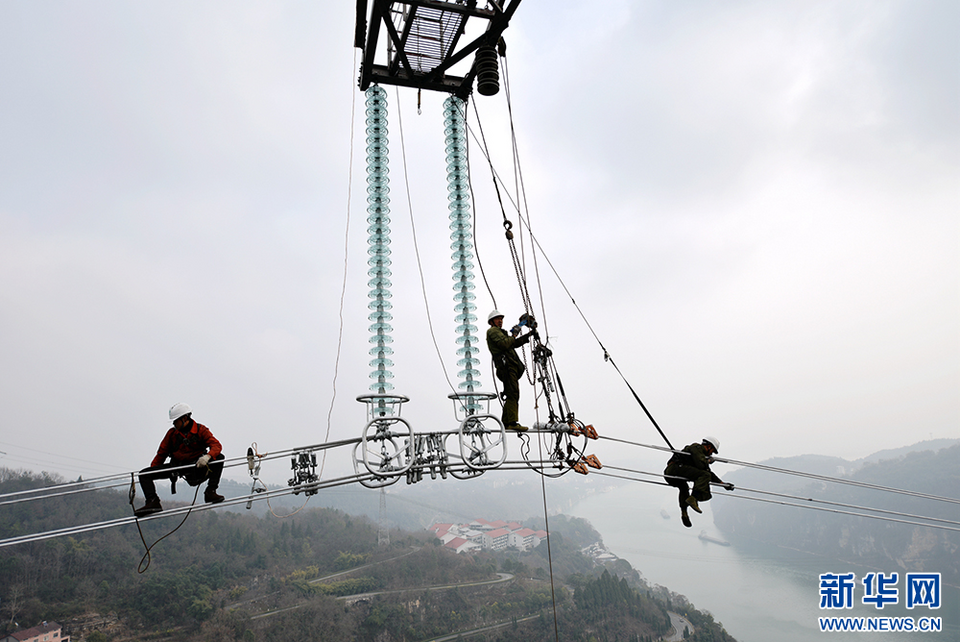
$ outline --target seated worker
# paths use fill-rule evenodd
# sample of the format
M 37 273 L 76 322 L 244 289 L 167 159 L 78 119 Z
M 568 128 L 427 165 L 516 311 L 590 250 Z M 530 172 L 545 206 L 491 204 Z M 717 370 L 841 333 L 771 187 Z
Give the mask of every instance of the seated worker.
M 177 476 L 183 476 L 191 486 L 200 485 L 206 478 L 208 482 L 204 494 L 204 502 L 217 503 L 224 501 L 224 497 L 216 492 L 219 485 L 223 467 L 222 446 L 208 428 L 192 420 L 192 410 L 186 403 L 178 403 L 169 409 L 169 417 L 174 426 L 167 431 L 150 466 L 140 471 L 139 478 L 141 487 L 145 497 L 145 505 L 134 511 L 137 518 L 163 511 L 155 486 L 155 479 L 173 479 Z M 195 465 L 194 469 L 170 470 L 188 465 Z M 164 463 L 168 456 L 171 462 Z
M 734 484 L 725 483 L 709 469 L 714 460 L 712 456 L 719 452 L 719 440 L 714 437 L 705 437 L 700 444 L 695 443 L 684 447 L 680 453 L 674 453 L 664 471 L 664 478 L 668 484 L 679 489 L 679 501 L 682 522 L 687 528 L 692 526 L 687 510 L 688 506 L 698 513 L 702 513 L 698 502 L 707 501 L 712 497 L 710 486 L 711 481 L 720 484 L 728 491 L 734 490 Z M 692 495 L 688 486 L 688 481 L 693 482 L 693 490 Z
M 486 334 L 486 342 L 494 363 L 497 378 L 503 383 L 503 393 L 504 401 L 502 415 L 502 423 L 506 429 L 521 432 L 529 429 L 519 424 L 519 408 L 520 388 L 519 383 L 525 371 L 525 365 L 516 353 L 516 348 L 525 344 L 536 334 L 536 329 L 520 337 L 520 325 L 512 327 L 510 334 L 502 329 L 504 316 L 499 310 L 492 310 L 488 316 L 489 327 Z

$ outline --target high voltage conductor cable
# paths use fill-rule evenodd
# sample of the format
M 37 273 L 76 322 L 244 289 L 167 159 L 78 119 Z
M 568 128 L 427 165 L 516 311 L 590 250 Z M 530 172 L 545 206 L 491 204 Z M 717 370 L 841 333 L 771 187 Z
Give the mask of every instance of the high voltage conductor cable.
M 0 506 L 10 504 L 20 503 L 68 495 L 127 486 L 127 480 L 131 474 L 136 475 L 141 471 L 135 470 L 120 474 L 86 480 L 5 493 L 0 493 Z M 299 451 L 310 450 L 324 450 L 342 445 L 347 445 L 357 442 L 359 438 L 350 439 L 272 452 L 259 457 L 263 461 L 270 460 L 288 456 Z M 245 465 L 247 457 L 237 457 L 222 460 L 224 469 Z M 190 463 L 175 467 L 168 468 L 167 472 L 185 471 L 194 468 L 195 464 Z M 102 485 L 106 482 L 117 480 L 117 483 Z M 62 492 L 61 489 L 75 489 Z M 15 498 L 7 501 L 3 498 Z
M 5 505 L 39 500 L 68 495 L 120 487 L 126 487 L 129 483 L 127 479 L 132 475 L 137 475 L 140 471 L 129 471 L 121 475 L 112 476 L 102 479 L 123 479 L 123 482 L 113 484 L 93 486 L 97 481 L 72 482 L 65 484 L 0 494 L 0 506 Z M 259 456 L 260 461 L 268 461 L 286 457 L 292 454 L 303 451 L 327 450 L 333 448 L 358 443 L 361 438 L 350 438 L 344 440 L 282 450 L 269 453 Z M 244 456 L 222 460 L 224 468 L 231 468 L 245 465 L 248 459 Z M 195 464 L 186 464 L 181 466 L 168 468 L 167 472 L 185 471 L 195 468 Z M 74 490 L 62 492 L 46 492 L 58 490 L 62 488 L 75 488 Z M 34 495 L 29 497 L 19 497 L 30 493 Z M 11 500 L 3 500 L 9 497 L 16 498 Z M 84 487 L 76 489 L 77 485 Z
M 260 501 L 311 490 L 323 490 L 372 479 L 376 476 L 372 474 L 362 474 L 331 479 L 324 482 L 314 482 L 290 488 L 284 488 L 232 498 L 216 504 L 207 504 L 196 506 L 186 506 L 169 509 L 139 519 L 140 522 L 149 521 L 182 515 L 191 511 L 196 512 Z M 138 518 L 130 516 L 121 518 L 57 529 L 0 540 L 0 548 L 14 545 L 39 541 L 121 526 L 134 524 Z M 521 462 L 514 462 L 516 466 L 501 468 L 505 470 L 526 470 L 530 468 Z
M 343 477 L 325 482 L 313 482 L 290 488 L 284 488 L 245 495 L 229 499 L 221 503 L 198 506 L 167 509 L 151 516 L 140 518 L 140 522 L 179 515 L 190 511 L 209 510 L 216 508 L 258 501 L 316 489 L 320 490 L 332 487 L 345 485 L 376 477 L 370 474 Z M 136 523 L 137 517 L 126 517 L 113 520 L 52 530 L 42 533 L 0 540 L 0 547 L 103 529 Z M 359 443 L 359 437 L 335 442 L 288 450 L 281 454 L 264 455 L 261 459 L 276 459 L 292 452 L 308 450 L 322 450 Z M 542 466 L 556 465 L 555 461 L 545 460 L 530 462 L 523 460 L 508 460 L 498 470 L 518 471 L 531 469 L 531 464 Z M 240 465 L 245 462 L 245 457 L 239 461 L 231 466 Z M 464 472 L 471 470 L 468 466 L 462 466 Z M 190 469 L 192 464 L 178 469 Z M 93 488 L 89 490 L 101 490 L 101 488 Z
M 62 491 L 27 497 L 20 497 L 12 499 L 0 501 L 0 506 L 10 505 L 35 501 L 39 500 L 80 494 L 97 490 L 126 487 L 129 483 L 126 481 L 116 483 Z
M 336 478 L 322 482 L 315 482 L 290 488 L 285 488 L 228 499 L 216 504 L 206 504 L 198 506 L 186 506 L 169 509 L 139 519 L 142 522 L 177 516 L 187 513 L 243 504 L 297 493 L 315 489 L 321 490 L 353 483 L 372 478 L 373 475 L 366 474 Z M 0 540 L 0 548 L 9 546 L 115 527 L 134 524 L 138 518 L 131 516 L 116 519 L 84 524 Z
M 934 524 L 930 524 L 875 515 L 833 509 L 816 506 L 808 504 L 799 504 L 743 495 L 731 495 L 730 497 L 735 498 L 773 504 L 820 511 L 825 512 L 874 519 L 884 521 L 951 531 L 960 532 L 960 527 L 954 527 Z
M 340 477 L 321 482 L 313 482 L 289 488 L 282 488 L 235 497 L 216 504 L 191 505 L 169 509 L 144 517 L 139 518 L 140 522 L 149 521 L 182 515 L 191 512 L 211 510 L 218 508 L 250 503 L 307 491 L 323 490 L 355 483 L 376 478 L 374 474 L 363 474 Z M 121 526 L 134 524 L 139 520 L 134 516 L 84 524 L 14 537 L 0 540 L 0 548 L 14 545 L 39 541 Z M 547 459 L 532 463 L 522 460 L 506 461 L 498 470 L 515 471 L 528 471 L 533 463 L 544 466 L 557 464 Z M 473 470 L 465 465 L 457 470 L 464 473 Z
M 113 480 L 118 478 L 124 480 L 109 484 L 104 484 L 93 478 L 89 481 L 75 482 L 54 486 L 50 486 L 4 494 L 0 494 L 0 499 L 10 497 L 15 498 L 0 501 L 0 506 L 27 502 L 120 487 L 124 487 L 128 485 L 127 479 L 138 471 L 129 471 L 124 474 L 103 479 Z M 170 472 L 182 471 L 194 468 L 195 464 L 192 463 L 166 469 Z M 226 465 L 226 461 L 239 461 L 239 459 L 224 460 L 224 467 L 231 467 Z M 72 490 L 61 490 L 71 488 Z
M 901 512 L 822 500 L 741 487 L 740 493 L 728 496 L 780 505 L 795 507 L 919 526 L 956 531 L 960 529 L 952 526 L 960 523 L 939 518 L 922 516 Z M 293 487 L 241 496 L 221 503 L 175 508 L 141 519 L 145 521 L 184 514 L 190 511 L 208 510 L 297 493 L 346 485 L 375 477 L 371 475 L 353 475 L 320 482 L 314 482 Z M 0 540 L 0 547 L 36 541 L 130 524 L 136 521 L 135 516 L 113 520 L 87 524 Z M 535 462 L 509 460 L 498 470 L 528 470 L 535 466 L 559 466 L 558 462 L 541 459 Z M 886 492 L 893 492 L 955 503 L 959 500 L 852 481 L 852 484 Z M 360 440 L 356 438 L 295 449 L 286 452 L 327 449 L 356 443 Z M 595 471 L 597 475 L 664 486 L 664 481 L 655 481 Z M 858 512 L 826 508 L 812 504 L 821 504 L 911 518 L 907 519 L 897 519 Z M 801 504 L 749 496 L 741 493 L 757 493 L 797 500 L 805 502 Z M 639 475 L 662 477 L 662 474 L 609 466 L 607 468 Z M 609 440 L 663 451 L 661 446 L 654 446 L 616 439 Z M 847 480 L 817 475 L 817 479 L 851 484 L 851 480 Z M 803 473 L 780 468 L 774 471 L 810 476 Z M 911 519 L 926 520 L 944 525 L 916 522 Z M 273 459 L 284 455 L 275 455 L 262 457 Z M 742 465 L 751 466 L 749 462 L 736 462 Z M 719 460 L 729 464 L 731 460 Z
M 864 506 L 814 498 L 798 496 L 737 486 L 736 490 L 790 499 L 794 499 L 814 503 L 875 512 L 877 513 L 927 520 L 956 526 L 959 528 L 951 530 L 960 530 L 960 522 L 946 519 L 913 514 L 904 512 Z
M 855 480 L 827 476 L 748 462 L 717 457 L 713 457 L 716 462 L 753 468 L 815 479 L 819 481 L 831 482 L 869 489 L 899 494 L 937 501 L 941 501 L 949 503 L 960 504 L 960 499 L 935 495 L 891 487 L 883 486 Z M 681 454 L 684 452 L 673 449 L 668 450 L 660 446 L 646 444 L 600 435 L 599 439 L 651 449 Z
M 58 491 L 64 489 L 81 487 L 79 492 L 88 492 L 111 487 L 125 486 L 130 475 L 137 474 L 140 470 L 135 470 L 106 476 L 91 478 L 84 480 L 69 482 L 5 493 L 0 493 L 0 499 L 11 497 L 31 495 L 39 495 L 38 499 L 55 496 L 48 491 Z M 285 456 L 301 450 L 317 450 L 350 443 L 351 440 L 336 442 L 326 442 L 316 445 L 300 447 L 269 453 L 270 457 L 264 454 L 263 459 L 272 459 Z M 240 465 L 246 461 L 246 457 L 237 457 L 222 460 L 225 468 Z M 193 468 L 196 464 L 186 464 L 181 466 L 169 468 L 169 472 L 181 471 Z M 123 480 L 121 483 L 105 486 L 97 484 Z
M 802 496 L 737 486 L 736 491 L 754 493 L 802 501 L 812 503 L 873 512 L 901 517 L 926 520 L 960 527 L 960 521 L 946 519 L 873 507 Z M 654 477 L 677 479 L 690 481 L 683 477 L 624 468 L 608 465 L 604 468 Z M 711 485 L 722 487 L 723 485 L 711 481 Z
M 105 483 L 110 481 L 125 480 L 131 472 L 127 472 L 101 477 L 81 481 L 67 482 L 36 488 L 0 494 L 0 497 L 12 497 L 21 495 L 38 494 L 51 490 L 56 490 L 80 486 L 85 487 L 91 484 Z
M 879 509 L 853 506 L 855 508 L 897 515 L 904 515 L 926 520 L 958 524 L 957 526 L 942 525 L 915 521 L 851 511 L 833 509 L 806 503 L 805 504 L 780 501 L 740 494 L 733 494 L 723 496 L 735 499 L 742 499 L 792 507 L 802 508 L 837 514 L 874 519 L 891 522 L 923 527 L 960 532 L 960 523 L 923 516 L 918 516 Z M 670 487 L 666 482 L 641 479 L 609 473 L 593 471 L 596 475 L 662 486 Z M 805 498 L 786 495 L 780 496 L 812 502 L 819 500 L 805 500 Z M 637 474 L 654 475 L 641 471 L 628 471 Z M 746 489 L 738 487 L 738 490 L 753 492 L 765 492 Z M 837 506 L 851 506 L 838 503 Z M 608 465 L 604 468 L 616 468 Z
M 808 473 L 753 463 L 723 458 L 714 458 L 719 462 L 755 468 L 775 472 L 805 477 L 822 481 L 828 481 L 899 494 L 951 503 L 960 504 L 960 499 L 951 498 L 901 489 L 864 482 L 831 477 L 812 473 Z

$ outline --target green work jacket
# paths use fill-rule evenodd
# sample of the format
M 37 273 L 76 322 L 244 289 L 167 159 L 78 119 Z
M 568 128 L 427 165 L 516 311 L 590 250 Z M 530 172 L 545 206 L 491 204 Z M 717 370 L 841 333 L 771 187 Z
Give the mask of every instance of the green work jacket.
M 525 370 L 524 363 L 516 353 L 515 348 L 523 345 L 529 341 L 532 333 L 515 338 L 501 328 L 491 325 L 488 329 L 486 335 L 487 345 L 492 357 L 498 376 L 502 379 L 501 373 L 511 372 L 518 380 Z
M 711 480 L 717 483 L 723 483 L 721 479 L 710 470 L 709 456 L 701 443 L 693 443 L 683 448 L 682 452 L 690 454 L 684 455 L 675 452 L 669 461 L 665 471 L 666 474 L 671 474 L 671 468 L 682 466 L 690 466 L 710 473 Z

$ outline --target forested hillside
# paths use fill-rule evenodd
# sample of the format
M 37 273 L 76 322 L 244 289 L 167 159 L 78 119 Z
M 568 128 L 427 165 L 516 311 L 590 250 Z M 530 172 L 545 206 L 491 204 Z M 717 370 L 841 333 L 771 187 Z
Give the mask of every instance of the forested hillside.
M 797 549 L 831 558 L 884 568 L 941 572 L 946 583 L 960 584 L 960 533 L 901 523 L 745 501 L 718 495 L 715 504 L 715 522 L 736 544 L 746 547 L 755 542 Z M 741 486 L 781 491 L 796 495 L 862 506 L 870 506 L 907 515 L 918 515 L 956 521 L 960 515 L 957 504 L 833 483 L 817 482 L 754 470 L 743 470 L 726 475 L 725 479 Z M 929 450 L 909 453 L 892 459 L 871 461 L 857 468 L 848 478 L 855 481 L 952 498 L 960 498 L 960 444 L 934 451 Z M 844 464 L 843 460 L 803 457 L 762 463 L 833 476 Z M 918 521 L 905 515 L 893 515 L 898 519 Z
M 47 620 L 60 622 L 75 642 L 105 642 L 110 640 L 287 642 L 296 639 L 350 640 L 384 642 L 421 640 L 493 626 L 471 640 L 551 640 L 557 630 L 562 640 L 653 640 L 670 630 L 667 608 L 685 614 L 697 627 L 692 640 L 725 642 L 731 639 L 716 622 L 664 588 L 643 585 L 637 572 L 622 560 L 603 568 L 580 552 L 580 548 L 601 538 L 583 519 L 551 518 L 551 552 L 544 544 L 532 551 L 458 555 L 441 547 L 431 533 L 391 531 L 389 546 L 378 546 L 377 527 L 365 518 L 330 509 L 305 509 L 287 520 L 218 510 L 194 513 L 174 532 L 181 516 L 142 522 L 144 540 L 151 544 L 166 535 L 141 565 L 144 548 L 136 525 L 0 548 L 0 635 Z M 86 493 L 0 507 L 0 539 L 75 524 L 102 521 L 130 514 L 125 493 L 98 489 Z M 60 482 L 56 477 L 0 469 L 0 494 Z

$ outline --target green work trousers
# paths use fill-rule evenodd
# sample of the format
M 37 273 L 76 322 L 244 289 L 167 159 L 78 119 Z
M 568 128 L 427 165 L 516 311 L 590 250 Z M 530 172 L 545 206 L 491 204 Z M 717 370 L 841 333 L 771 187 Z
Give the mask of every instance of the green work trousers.
M 501 381 L 503 385 L 503 402 L 502 423 L 506 428 L 519 423 L 519 409 L 520 389 L 519 380 L 523 375 L 523 371 L 517 371 L 511 367 L 497 371 L 497 376 Z

